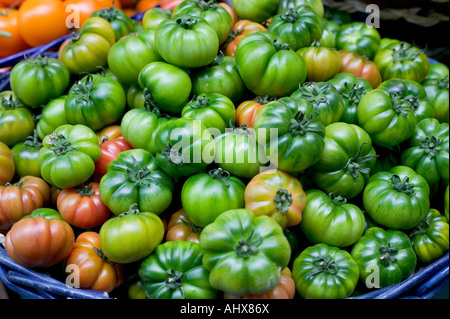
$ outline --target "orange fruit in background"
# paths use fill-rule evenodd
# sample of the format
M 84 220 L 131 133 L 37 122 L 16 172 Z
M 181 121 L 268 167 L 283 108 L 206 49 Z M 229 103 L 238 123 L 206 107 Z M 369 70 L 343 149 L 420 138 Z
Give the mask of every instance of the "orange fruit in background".
M 19 7 L 19 29 L 22 36 L 26 43 L 32 47 L 34 47 L 46 44 L 67 34 L 69 30 L 66 25 L 66 15 L 64 2 L 60 0 L 27 0 Z
M 19 14 L 16 9 L 0 9 L 0 30 L 8 33 L 12 36 L 9 38 L 0 36 L 0 59 L 1 59 L 28 49 L 29 47 L 22 37 L 20 33 L 18 20 Z

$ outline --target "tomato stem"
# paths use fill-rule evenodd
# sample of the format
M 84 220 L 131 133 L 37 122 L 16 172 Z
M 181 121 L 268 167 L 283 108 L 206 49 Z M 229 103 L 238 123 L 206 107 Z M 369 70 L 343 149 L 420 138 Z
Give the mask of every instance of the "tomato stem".
M 380 253 L 381 253 L 380 260 L 385 266 L 389 266 L 397 261 L 397 258 L 394 256 L 398 254 L 399 249 L 390 242 L 386 245 L 381 245 L 379 249 Z
M 408 116 L 408 112 L 412 109 L 412 105 L 409 102 L 402 98 L 401 94 L 398 92 L 392 92 L 390 94 L 394 110 L 395 110 L 397 114 L 404 117 Z
M 315 127 L 308 126 L 311 122 L 314 117 L 314 113 L 307 117 L 306 118 L 304 112 L 299 111 L 294 117 L 294 118 L 290 120 L 290 125 L 289 132 L 293 135 L 305 135 L 309 132 L 324 134 L 324 132 L 322 129 Z
M 252 227 L 251 233 L 247 239 L 242 239 L 244 238 L 239 239 L 238 243 L 234 248 L 234 249 L 236 253 L 239 257 L 247 258 L 253 255 L 257 254 L 258 250 L 257 248 L 262 242 L 262 238 L 259 234 L 255 233 L 254 227 Z
M 327 101 L 327 97 L 324 95 L 331 85 L 328 83 L 322 87 L 319 87 L 319 86 L 317 82 L 306 82 L 298 87 L 301 94 L 301 98 L 302 98 L 312 103 L 315 108 L 316 108 L 322 103 L 328 102 Z
M 72 90 L 73 93 L 79 95 L 75 98 L 76 102 L 88 102 L 90 97 L 91 92 L 93 89 L 93 85 L 94 79 L 92 74 L 89 74 L 83 79 L 77 82 L 76 83 L 76 84 Z
M 181 149 L 172 148 L 174 147 L 169 143 L 167 143 L 166 146 L 167 149 L 161 152 L 161 156 L 167 157 L 168 161 L 176 165 L 180 166 L 184 164 L 185 163 L 185 159 L 181 152 Z
M 123 217 L 129 215 L 139 215 L 140 213 L 140 211 L 139 207 L 137 203 L 132 203 L 134 204 L 131 204 L 128 211 L 126 212 L 121 213 L 118 217 Z
M 276 203 L 276 210 L 282 213 L 287 213 L 289 209 L 289 206 L 293 203 L 292 194 L 288 192 L 288 190 L 280 188 L 279 188 L 276 193 L 276 194 L 273 199 Z
M 393 187 L 396 191 L 401 192 L 414 196 L 415 194 L 414 188 L 414 184 L 413 183 L 409 183 L 409 176 L 406 176 L 402 182 L 401 178 L 399 176 L 394 174 L 390 177 L 392 184 L 393 182 Z
M 55 131 L 50 135 L 47 147 L 50 149 L 58 156 L 62 155 L 70 151 L 77 151 L 77 149 L 71 146 L 71 143 L 61 134 L 57 135 Z
M 215 10 L 218 8 L 218 4 L 214 1 L 216 0 L 196 0 L 196 5 L 203 11 Z
M 24 145 L 29 146 L 34 148 L 38 148 L 42 147 L 42 143 L 40 141 L 38 136 L 37 131 L 35 128 L 33 131 L 33 135 L 28 136 L 24 142 Z
M 434 158 L 441 150 L 441 145 L 443 141 L 442 139 L 435 137 L 437 136 L 433 136 L 431 137 L 426 137 L 420 144 L 420 146 L 424 151 L 430 158 Z
M 310 279 L 314 276 L 320 273 L 324 272 L 330 274 L 336 274 L 338 271 L 338 267 L 334 261 L 331 256 L 327 255 L 328 256 L 321 256 L 314 259 L 313 262 L 316 268 L 315 268 L 308 273 L 308 278 Z
M 198 98 L 193 98 L 189 104 L 190 107 L 196 109 L 197 109 L 210 106 L 210 101 L 209 97 L 205 94 L 202 94 L 197 97 Z
M 191 227 L 193 233 L 194 232 L 200 232 L 204 229 L 202 227 L 198 226 L 193 223 L 183 219 L 180 220 L 186 225 L 186 226 Z
M 403 63 L 407 60 L 412 60 L 416 59 L 416 57 L 424 52 L 424 50 L 413 50 L 415 47 L 411 44 L 405 42 L 401 42 L 399 45 L 393 48 L 393 61 L 394 63 L 401 62 Z
M 230 174 L 228 171 L 221 169 L 223 168 L 217 168 L 219 169 L 214 169 L 210 171 L 209 170 L 209 175 L 213 178 L 223 182 L 226 186 L 229 186 L 228 180 L 230 176 Z
M 172 269 L 168 269 L 166 273 L 167 273 L 168 277 L 165 281 L 165 285 L 170 289 L 174 290 L 179 288 L 182 294 L 182 299 L 185 299 L 185 296 L 183 286 L 183 273 Z
M 343 97 L 351 104 L 357 105 L 365 94 L 367 93 L 367 91 L 365 87 L 356 83 L 352 86 L 350 87 L 347 81 L 345 82 L 344 83 L 344 90 L 340 92 Z
M 347 199 L 339 195 L 340 196 L 336 196 L 334 193 L 330 192 L 328 196 L 336 206 L 340 206 L 347 203 Z
M 10 110 L 18 108 L 24 108 L 25 106 L 22 101 L 13 94 L 12 94 L 8 96 L 10 97 L 2 97 L 1 101 L 0 102 L 1 106 L 5 108 L 6 109 Z
M 365 164 L 365 163 L 375 159 L 379 156 L 377 155 L 371 155 L 361 156 L 361 153 L 363 146 L 368 143 L 362 143 L 359 148 L 355 156 L 349 159 L 344 169 L 350 171 L 351 175 L 352 173 L 353 178 L 358 178 L 360 174 L 360 173 L 365 174 L 369 174 L 371 170 L 363 165 Z
M 77 188 L 77 192 L 82 196 L 90 196 L 95 194 L 95 191 L 92 190 L 92 186 L 87 184 L 80 188 Z
M 411 238 L 415 237 L 417 235 L 426 233 L 427 230 L 430 226 L 431 222 L 429 217 L 424 217 L 417 226 L 411 230 L 411 232 L 407 235 Z
M 195 19 L 191 17 L 186 17 L 184 18 L 178 18 L 175 20 L 177 24 L 181 27 L 185 29 L 191 29 L 196 25 L 198 21 Z
M 291 50 L 289 44 L 287 43 L 282 43 L 281 40 L 277 39 L 273 41 L 273 45 L 277 52 L 279 51 L 286 50 Z
M 269 103 L 277 100 L 277 98 L 276 97 L 272 97 L 268 95 L 266 95 L 262 97 L 261 96 L 257 96 L 254 100 L 254 102 L 263 105 L 265 105 Z
M 8 38 L 12 38 L 12 34 L 8 32 L 1 30 L 0 31 L 0 37 Z
M 283 13 L 280 17 L 283 20 L 287 22 L 292 23 L 296 22 L 299 18 L 299 14 L 292 8 L 289 9 L 289 10 Z
M 447 89 L 448 91 L 449 87 L 449 75 L 446 75 L 446 76 L 440 79 L 439 80 L 438 85 L 440 89 Z

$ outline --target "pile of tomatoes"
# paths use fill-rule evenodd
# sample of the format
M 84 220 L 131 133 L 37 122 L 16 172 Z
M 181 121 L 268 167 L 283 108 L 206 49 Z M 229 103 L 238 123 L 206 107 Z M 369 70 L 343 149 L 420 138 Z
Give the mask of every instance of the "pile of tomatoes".
M 124 287 L 130 299 L 292 298 L 345 298 L 403 281 L 417 269 L 440 259 L 449 249 L 448 199 L 449 195 L 449 70 L 443 63 L 430 64 L 423 50 L 402 40 L 382 38 L 378 30 L 356 20 L 342 25 L 325 18 L 321 0 L 233 0 L 233 6 L 209 0 L 164 1 L 145 11 L 142 21 L 136 22 L 123 10 L 109 5 L 90 14 L 57 52 L 58 57 L 40 56 L 17 63 L 10 72 L 10 90 L 0 93 L 0 231 L 5 237 L 5 250 L 16 263 L 41 271 L 63 265 L 67 266 L 54 276 L 73 276 L 74 265 L 79 271 L 79 288 L 113 293 Z M 23 2 L 19 11 L 32 0 Z

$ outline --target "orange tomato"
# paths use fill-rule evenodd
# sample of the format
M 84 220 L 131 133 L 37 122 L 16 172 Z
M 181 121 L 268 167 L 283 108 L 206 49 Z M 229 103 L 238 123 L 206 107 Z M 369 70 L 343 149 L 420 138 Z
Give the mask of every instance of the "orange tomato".
M 241 296 L 234 296 L 224 292 L 224 299 L 293 299 L 296 291 L 295 283 L 292 277 L 290 269 L 286 267 L 281 273 L 281 277 L 278 285 L 266 292 L 258 295 L 250 295 L 252 294 Z
M 122 137 L 122 135 L 120 125 L 109 125 L 104 128 L 96 133 L 97 136 L 100 144 L 107 140 L 111 140 L 116 139 Z
M 72 227 L 66 222 L 59 218 L 52 218 L 48 219 L 42 216 L 38 215 L 34 217 L 22 219 L 15 223 L 7 234 L 5 240 L 5 248 L 10 258 L 20 265 L 27 267 L 51 267 L 61 262 L 68 257 L 72 250 L 74 245 L 75 237 Z
M 268 103 L 274 99 L 267 96 L 265 97 L 258 97 L 252 100 L 245 101 L 240 104 L 236 110 L 236 123 L 237 127 L 241 127 L 245 124 L 247 128 L 253 128 L 258 114 L 263 107 Z
M 12 36 L 8 38 L 0 35 L 0 59 L 4 58 L 11 55 L 18 53 L 25 50 L 29 48 L 28 44 L 26 43 L 21 34 L 19 28 L 19 23 L 18 19 L 19 15 L 18 11 L 15 9 L 0 9 L 0 30 L 8 33 Z
M 374 89 L 378 87 L 381 84 L 382 80 L 381 74 L 378 68 L 373 61 L 371 61 L 364 57 L 354 52 L 350 51 L 342 50 L 338 51 L 341 58 L 341 64 L 340 73 L 349 73 L 354 75 L 357 77 L 362 78 L 368 81 Z
M 95 232 L 89 231 L 80 234 L 76 240 L 72 251 L 66 260 L 66 265 L 74 265 L 78 267 L 79 273 L 79 283 L 81 289 L 89 289 L 99 291 L 104 291 L 108 293 L 115 289 L 123 283 L 125 279 L 124 265 L 111 263 L 102 253 L 100 243 L 99 234 Z M 72 274 L 68 267 L 67 275 Z
M 273 219 L 284 229 L 300 224 L 302 217 L 302 213 L 306 204 L 306 195 L 300 182 L 298 179 L 283 171 L 275 169 L 271 169 L 255 175 L 247 185 L 244 193 L 245 203 L 245 208 L 253 212 L 257 216 L 267 215 Z
M 113 6 L 116 8 L 121 9 L 122 7 L 121 1 L 119 0 L 96 0 L 94 1 L 100 2 L 103 8 L 109 8 Z
M 0 185 L 4 185 L 5 183 L 9 182 L 13 179 L 15 172 L 15 164 L 14 160 L 13 155 L 10 148 L 5 144 L 2 142 L 0 142 Z
M 22 4 L 19 10 L 19 28 L 22 36 L 26 43 L 32 47 L 43 45 L 48 43 L 67 34 L 69 30 L 66 25 L 66 15 L 64 2 L 60 0 L 28 0 Z
M 12 225 L 23 217 L 32 213 L 36 209 L 46 207 L 50 200 L 50 187 L 42 178 L 31 176 L 24 176 L 17 183 L 13 184 L 8 183 L 0 186 L 0 233 L 5 233 L 10 229 Z
M 94 176 L 95 180 L 100 181 L 103 176 L 107 173 L 107 168 L 110 162 L 116 159 L 119 153 L 129 150 L 133 148 L 125 139 L 121 138 L 117 138 L 115 139 L 107 140 L 102 142 L 100 146 L 101 154 L 99 158 L 95 163 L 95 167 Z
M 63 219 L 71 225 L 83 229 L 93 228 L 102 225 L 110 216 L 110 209 L 102 202 L 99 191 L 99 184 L 95 182 L 92 182 L 86 185 L 83 185 L 78 188 L 71 188 L 63 189 L 59 194 L 57 198 L 57 207 Z
M 25 0 L 0 0 L 0 7 L 16 7 L 16 8 L 20 6 Z
M 254 33 L 260 31 L 264 31 L 268 30 L 261 24 L 248 20 L 240 20 L 234 24 L 231 35 L 232 36 L 232 40 L 226 44 L 224 53 L 225 55 L 234 57 L 235 55 L 236 49 L 239 43 L 243 37 L 249 34 Z
M 160 1 L 158 0 L 141 0 L 137 3 L 136 8 L 138 12 L 141 12 L 147 12 L 146 11 L 159 5 L 160 5 Z
M 173 9 L 179 4 L 185 0 L 160 0 L 160 5 L 163 10 Z
M 66 15 L 67 18 L 76 13 L 79 12 L 79 24 L 78 28 L 82 26 L 85 21 L 89 18 L 92 13 L 100 10 L 104 7 L 100 1 L 94 0 L 65 0 L 64 3 Z M 76 10 L 72 7 L 70 6 L 76 6 Z M 76 22 L 72 20 L 73 24 Z
M 166 241 L 189 241 L 194 242 L 199 244 L 200 233 L 202 229 L 192 223 L 186 215 L 184 209 L 181 209 L 171 215 L 167 228 Z

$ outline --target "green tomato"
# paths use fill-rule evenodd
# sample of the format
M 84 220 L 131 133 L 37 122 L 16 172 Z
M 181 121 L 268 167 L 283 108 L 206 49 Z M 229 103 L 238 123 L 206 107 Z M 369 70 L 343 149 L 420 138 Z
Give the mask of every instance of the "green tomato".
M 278 0 L 233 0 L 232 3 L 234 9 L 238 16 L 242 20 L 248 20 L 253 21 L 259 23 L 263 22 L 273 16 L 276 11 L 278 7 Z
M 363 22 L 352 22 L 341 27 L 336 37 L 336 46 L 338 50 L 342 50 L 353 51 L 372 60 L 377 52 L 378 51 L 381 38 L 379 33 L 377 29 L 369 26 Z
M 303 299 L 343 299 L 351 295 L 357 285 L 359 277 L 359 269 L 357 264 L 348 252 L 339 248 L 320 243 L 306 248 L 300 254 L 294 261 L 292 272 L 292 277 L 295 282 L 297 291 Z
M 28 176 L 32 176 L 41 177 L 41 172 L 38 159 L 40 149 L 42 148 L 42 143 L 40 140 L 35 129 L 33 135 L 28 136 L 26 140 L 22 142 L 16 144 L 12 147 L 11 152 L 12 152 L 15 164 L 15 170 L 16 174 L 20 177 Z
M 336 46 L 335 35 L 331 30 L 327 29 L 324 26 L 324 28 L 321 39 L 320 38 L 319 44 L 321 47 L 332 48 L 334 49 Z
M 245 125 L 241 128 L 237 128 L 230 131 L 228 130 L 214 139 L 214 162 L 221 168 L 229 172 L 231 175 L 246 179 L 250 179 L 261 172 L 262 167 L 268 162 L 263 145 L 260 144 L 253 129 L 247 129 Z
M 238 44 L 235 57 L 237 67 L 242 78 L 248 89 L 258 96 L 262 96 L 283 97 L 291 94 L 305 81 L 307 72 L 306 64 L 302 57 L 293 50 L 278 37 L 267 31 L 260 31 L 245 36 Z
M 408 277 L 414 272 L 417 263 L 417 259 L 411 244 L 411 242 L 407 235 L 401 231 L 390 229 L 384 230 L 378 227 L 373 227 L 368 229 L 358 242 L 354 245 L 351 251 L 351 255 L 358 265 L 360 272 L 360 281 L 368 286 L 372 286 L 372 288 L 383 288 L 400 282 Z
M 203 252 L 199 244 L 193 242 L 181 241 L 168 241 L 156 247 L 155 251 L 145 258 L 139 265 L 138 273 L 143 283 L 143 289 L 148 299 L 215 299 L 217 296 L 217 291 L 209 284 L 209 273 L 202 264 Z
M 240 102 L 246 92 L 246 88 L 237 68 L 234 57 L 228 56 L 224 56 L 221 51 L 214 61 L 209 65 L 199 69 L 192 74 L 193 90 L 193 94 L 197 96 L 201 94 L 219 93 L 229 98 L 235 103 Z
M 382 89 L 375 89 L 363 96 L 358 106 L 357 114 L 359 125 L 369 134 L 376 145 L 383 147 L 392 147 L 398 145 L 411 137 L 415 129 L 417 121 L 411 103 L 402 98 L 398 92 L 391 93 Z
M 156 48 L 154 35 L 156 31 L 149 29 L 143 30 L 138 33 L 132 33 L 122 38 L 111 47 L 108 54 L 108 65 L 113 74 L 118 78 L 120 83 L 125 86 L 134 85 L 138 85 L 138 78 L 141 71 L 146 65 L 152 62 L 162 60 Z
M 11 147 L 20 142 L 25 141 L 28 136 L 32 134 L 35 127 L 35 123 L 33 115 L 31 111 L 16 95 L 13 91 L 4 91 L 0 93 L 0 142 L 1 142 Z
M 344 102 L 339 93 L 334 86 L 326 82 L 307 82 L 302 85 L 294 92 L 290 96 L 298 99 L 304 99 L 312 103 L 318 114 L 319 120 L 325 125 L 340 121 L 341 118 L 344 113 Z
M 302 221 L 300 225 L 303 232 L 312 244 L 324 243 L 331 246 L 346 247 L 351 245 L 358 241 L 365 229 L 365 218 L 360 208 L 354 204 L 348 203 L 346 199 L 340 196 L 337 196 L 332 193 L 328 195 L 320 190 L 312 190 L 306 191 L 306 205 L 302 213 Z
M 285 43 L 289 44 L 290 48 L 295 51 L 304 47 L 308 47 L 316 41 L 320 41 L 321 39 L 324 28 L 322 18 L 315 12 L 313 8 L 307 5 L 301 5 L 287 10 L 280 14 L 275 15 L 268 26 L 268 31 L 276 35 Z
M 414 250 L 418 258 L 424 263 L 428 264 L 435 261 L 444 255 L 449 249 L 449 228 L 448 219 L 440 214 L 436 209 L 430 209 L 425 218 L 413 229 L 408 233 Z
M 120 83 L 112 79 L 98 75 L 87 75 L 73 85 L 69 91 L 67 97 L 65 104 L 65 110 L 67 121 L 71 124 L 82 124 L 87 126 L 96 131 L 114 123 L 121 118 L 125 110 L 126 104 L 126 96 L 123 88 Z
M 177 15 L 186 14 L 190 15 L 194 17 L 199 17 L 204 19 L 215 31 L 219 39 L 219 44 L 223 44 L 227 39 L 230 32 L 233 26 L 233 21 L 231 16 L 226 9 L 218 4 L 218 3 L 207 0 L 188 0 L 182 2 L 174 8 L 172 15 L 172 19 L 176 19 Z
M 441 181 L 448 185 L 449 181 L 449 123 L 439 123 L 438 119 L 431 118 L 422 120 L 418 123 L 414 132 L 410 139 L 407 140 L 403 153 L 401 155 L 401 164 L 413 168 L 416 172 L 424 177 L 430 186 L 438 184 Z
M 430 205 L 429 197 L 430 193 L 430 188 L 424 177 L 418 174 L 411 168 L 404 166 L 395 166 L 389 170 L 376 173 L 369 180 L 363 192 L 363 205 L 365 209 L 375 222 L 382 226 L 394 229 L 410 229 L 418 225 L 428 212 Z
M 204 253 L 203 264 L 210 273 L 209 281 L 212 287 L 233 295 L 240 296 L 247 294 L 261 294 L 275 287 L 279 282 L 281 277 L 280 272 L 288 265 L 291 254 L 290 245 L 278 223 L 268 216 L 262 216 L 256 217 L 251 211 L 244 209 L 235 209 L 223 213 L 216 218 L 214 222 L 206 226 L 202 231 L 200 237 L 200 244 Z
M 444 212 L 447 219 L 448 222 L 449 220 L 449 202 L 450 202 L 449 198 L 449 194 L 450 186 L 447 186 L 444 195 Z
M 325 126 L 320 122 L 315 109 L 311 103 L 303 99 L 295 99 L 288 96 L 266 104 L 258 114 L 254 127 L 258 140 L 264 140 L 266 143 L 266 153 L 271 163 L 278 167 L 278 169 L 288 172 L 299 172 L 307 169 L 318 161 L 324 148 Z M 276 138 L 273 136 L 276 132 Z
M 325 145 L 318 162 L 312 168 L 311 175 L 314 182 L 318 188 L 330 194 L 330 192 L 348 199 L 353 198 L 360 194 L 363 190 L 370 176 L 370 169 L 375 165 L 376 159 L 376 154 L 370 137 L 363 129 L 356 125 L 342 122 L 337 122 L 326 126 Z
M 42 108 L 41 116 L 36 125 L 36 129 L 39 137 L 42 140 L 48 135 L 50 134 L 58 127 L 65 124 L 70 124 L 66 118 L 65 107 L 65 103 L 68 95 L 64 95 L 50 101 L 47 105 Z
M 130 17 L 122 10 L 114 7 L 104 8 L 91 14 L 91 17 L 99 17 L 104 19 L 108 21 L 114 31 L 115 37 L 116 42 L 123 37 L 130 33 L 135 31 L 135 25 Z
M 350 124 L 358 124 L 357 111 L 359 103 L 363 96 L 372 90 L 372 87 L 368 81 L 364 79 L 356 77 L 352 74 L 348 73 L 338 73 L 329 80 L 327 82 L 332 84 L 340 94 L 344 104 L 344 112 L 340 120 L 341 121 Z
M 376 54 L 373 60 L 379 70 L 384 81 L 394 78 L 407 79 L 421 83 L 425 78 L 429 70 L 429 62 L 427 56 L 418 48 L 406 42 L 400 42 L 396 43 L 393 43 L 379 50 Z
M 156 30 L 160 23 L 166 20 L 171 19 L 172 10 L 165 10 L 160 7 L 154 7 L 146 11 L 142 19 L 142 25 L 144 29 L 151 29 Z
M 56 98 L 63 94 L 70 82 L 70 71 L 60 59 L 37 56 L 36 58 L 20 62 L 13 67 L 10 76 L 10 84 L 12 89 L 16 95 L 24 104 L 33 108 L 39 107 L 54 98 Z
M 441 63 L 437 63 L 435 64 L 431 64 L 428 75 L 422 83 L 427 95 L 428 99 L 434 103 L 435 109 L 435 117 L 441 122 L 449 122 L 449 70 L 447 66 Z
M 175 186 L 173 180 L 157 165 L 155 157 L 149 152 L 142 149 L 132 149 L 118 154 L 117 158 L 108 165 L 107 172 L 101 179 L 99 187 L 101 198 L 104 204 L 109 207 L 113 214 L 118 215 L 127 211 L 132 204 L 136 203 L 139 210 L 154 213 L 158 215 L 165 211 L 172 202 L 173 194 Z
M 155 142 L 157 154 L 156 156 L 158 165 L 169 175 L 177 179 L 183 177 L 187 177 L 205 170 L 207 166 L 213 161 L 214 140 L 208 129 L 198 120 L 183 118 L 175 118 L 162 124 L 156 136 Z
M 385 81 L 378 86 L 378 89 L 383 89 L 391 93 L 398 92 L 401 97 L 406 101 L 410 103 L 414 111 L 415 118 L 417 123 L 426 118 L 435 118 L 435 109 L 434 105 L 428 98 L 425 90 L 422 85 L 414 81 L 405 79 L 391 79 L 386 81 Z
M 60 189 L 75 187 L 80 185 L 85 182 L 93 175 L 95 168 L 95 162 L 99 159 L 101 154 L 97 136 L 93 130 L 86 126 L 82 125 L 74 125 L 66 124 L 58 127 L 51 135 L 47 135 L 42 142 L 43 146 L 39 153 L 38 159 L 41 170 L 41 176 L 50 184 Z
M 215 93 L 209 94 L 201 94 L 191 100 L 182 110 L 182 117 L 201 121 L 203 125 L 211 131 L 211 134 L 218 133 L 224 133 L 226 128 L 234 127 L 235 123 L 235 107 L 233 103 L 230 99 L 223 95 Z
M 60 54 L 59 58 L 67 67 L 71 73 L 79 74 L 90 73 L 98 71 L 98 68 L 106 65 L 107 61 L 108 53 L 111 47 L 116 42 L 114 30 L 109 22 L 105 19 L 98 17 L 89 17 L 83 24 L 78 34 L 76 35 L 61 48 Z
M 290 8 L 296 8 L 302 5 L 307 5 L 311 7 L 321 18 L 323 18 L 325 13 L 324 6 L 322 2 L 322 0 L 279 0 L 278 13 L 279 14 L 285 12 Z
M 172 19 L 163 21 L 158 27 L 155 37 L 157 49 L 162 58 L 169 63 L 182 68 L 194 68 L 206 66 L 213 62 L 218 53 L 219 47 L 219 40 L 216 32 L 209 24 L 206 20 L 200 17 L 196 17 L 186 14 L 180 14 Z
M 186 215 L 196 226 L 204 227 L 214 221 L 219 215 L 228 210 L 235 209 L 244 208 L 245 204 L 244 200 L 245 184 L 239 178 L 232 176 L 226 171 L 220 168 L 212 170 L 208 173 L 200 173 L 189 177 L 183 185 L 181 192 L 181 200 L 182 206 L 186 213 Z
M 129 110 L 123 117 L 120 125 L 121 127 L 121 132 L 124 139 L 135 149 L 143 149 L 148 151 L 155 157 L 157 153 L 156 144 L 156 139 L 159 129 L 162 125 L 164 123 L 173 118 L 160 112 L 159 108 L 148 105 L 146 107 Z
M 117 216 L 108 219 L 101 227 L 99 232 L 100 244 L 103 252 L 106 257 L 113 262 L 121 264 L 127 264 L 139 261 L 152 253 L 157 246 L 162 242 L 164 235 L 164 226 L 162 220 L 155 214 L 151 212 L 140 211 L 135 205 L 131 205 L 129 210 Z
M 147 89 L 151 97 L 149 97 L 157 107 L 170 114 L 175 114 L 179 113 L 189 100 L 192 89 L 192 81 L 186 71 L 178 67 L 165 62 L 156 61 L 150 63 L 141 70 L 139 77 L 139 84 L 142 89 Z

